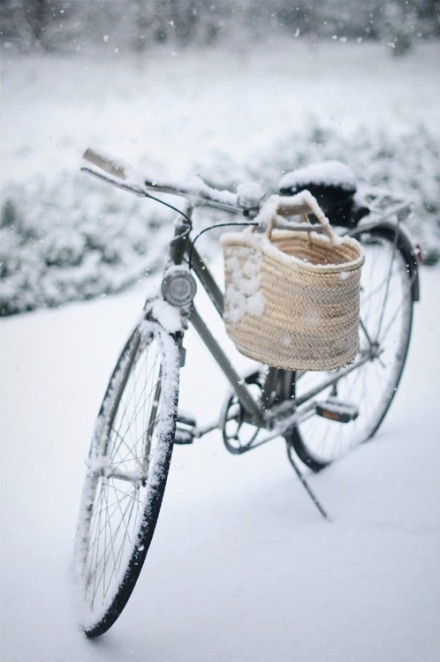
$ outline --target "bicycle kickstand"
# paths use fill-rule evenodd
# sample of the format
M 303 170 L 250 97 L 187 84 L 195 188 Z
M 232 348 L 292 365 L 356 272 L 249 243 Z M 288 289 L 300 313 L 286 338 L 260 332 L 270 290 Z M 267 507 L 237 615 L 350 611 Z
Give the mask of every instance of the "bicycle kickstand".
M 318 510 L 324 519 L 328 521 L 331 521 L 330 517 L 310 487 L 304 476 L 295 461 L 290 457 L 289 459 L 296 474 L 303 486 Z

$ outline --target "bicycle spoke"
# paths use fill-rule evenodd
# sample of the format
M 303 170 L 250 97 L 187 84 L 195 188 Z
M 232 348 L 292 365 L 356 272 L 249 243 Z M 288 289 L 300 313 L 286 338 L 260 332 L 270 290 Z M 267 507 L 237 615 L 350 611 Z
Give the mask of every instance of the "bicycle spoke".
M 356 405 L 360 414 L 355 420 L 343 425 L 314 415 L 302 422 L 291 436 L 292 443 L 301 458 L 312 468 L 318 470 L 373 434 L 382 420 L 394 395 L 404 364 L 409 340 L 412 316 L 412 303 L 409 278 L 404 257 L 396 245 L 395 241 L 379 235 L 371 238 L 367 234 L 364 241 L 365 265 L 361 283 L 360 330 L 361 352 L 366 352 L 372 357 L 338 380 L 335 394 L 338 400 L 344 403 Z M 320 382 L 328 378 L 328 374 L 306 373 L 297 384 L 297 397 L 316 387 Z M 331 386 L 319 394 L 324 399 L 334 394 Z
M 164 380 L 177 389 L 176 376 L 163 374 L 162 363 L 164 356 L 162 342 L 156 330 L 140 341 L 137 330 L 124 350 L 109 386 L 97 426 L 89 461 L 83 501 L 84 512 L 78 535 L 78 558 L 82 580 L 84 607 L 94 625 L 85 627 L 87 632 L 100 633 L 108 629 L 123 608 L 138 576 L 156 521 L 165 484 L 171 452 L 170 436 L 175 413 L 166 417 L 167 424 L 156 430 L 162 407 L 176 407 L 175 398 L 168 398 L 165 405 L 162 388 Z M 176 366 L 178 362 L 177 346 L 168 342 L 169 351 L 174 352 Z

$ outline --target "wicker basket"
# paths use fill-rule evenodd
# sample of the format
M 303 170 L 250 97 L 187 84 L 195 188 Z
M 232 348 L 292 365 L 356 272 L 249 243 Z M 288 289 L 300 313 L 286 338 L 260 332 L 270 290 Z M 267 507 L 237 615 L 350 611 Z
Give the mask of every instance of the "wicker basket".
M 288 199 L 273 195 L 264 205 L 257 220 L 266 226 L 266 232 L 259 232 L 249 228 L 241 232 L 224 234 L 221 239 L 225 265 L 225 295 L 224 318 L 228 334 L 240 352 L 251 358 L 268 365 L 290 370 L 328 370 L 341 367 L 353 361 L 358 351 L 360 271 L 364 260 L 362 250 L 358 242 L 352 238 L 336 236 L 314 198 L 307 190 Z M 325 233 L 273 229 L 280 216 L 300 215 L 304 218 L 311 213 L 321 224 Z

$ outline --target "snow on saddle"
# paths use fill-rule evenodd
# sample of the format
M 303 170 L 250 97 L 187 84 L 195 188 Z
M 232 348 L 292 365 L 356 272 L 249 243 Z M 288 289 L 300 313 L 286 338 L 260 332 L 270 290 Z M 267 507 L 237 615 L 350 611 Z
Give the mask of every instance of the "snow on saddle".
M 315 197 L 318 203 L 332 224 L 348 227 L 355 227 L 362 217 L 369 213 L 368 207 L 357 205 L 355 198 L 357 187 L 356 177 L 350 167 L 339 161 L 332 160 L 314 163 L 287 173 L 279 181 L 280 195 L 289 196 L 306 189 Z

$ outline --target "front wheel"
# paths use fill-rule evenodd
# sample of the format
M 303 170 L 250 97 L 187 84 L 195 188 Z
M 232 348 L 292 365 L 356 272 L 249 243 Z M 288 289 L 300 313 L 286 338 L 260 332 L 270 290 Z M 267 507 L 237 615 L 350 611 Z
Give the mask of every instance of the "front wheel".
M 363 246 L 365 258 L 361 279 L 360 316 L 360 351 L 355 361 L 355 369 L 339 379 L 316 396 L 317 400 L 326 401 L 330 398 L 356 407 L 359 413 L 357 418 L 347 423 L 341 423 L 319 416 L 314 412 L 294 428 L 286 438 L 288 454 L 294 460 L 294 452 L 311 470 L 318 471 L 343 455 L 350 449 L 371 438 L 380 426 L 396 393 L 405 363 L 411 334 L 413 307 L 410 272 L 408 268 L 406 255 L 397 242 L 397 237 L 376 229 L 359 233 L 358 239 Z M 297 375 L 295 387 L 298 400 L 333 375 L 337 378 L 338 370 L 331 373 L 309 372 Z
M 171 458 L 175 429 L 178 392 L 179 364 L 177 342 L 155 322 L 143 322 L 131 335 L 115 367 L 99 413 L 89 455 L 76 538 L 75 567 L 81 614 L 81 626 L 89 637 L 98 636 L 108 630 L 122 612 L 134 588 L 151 542 L 163 497 Z

